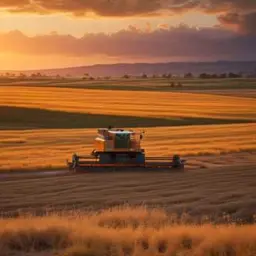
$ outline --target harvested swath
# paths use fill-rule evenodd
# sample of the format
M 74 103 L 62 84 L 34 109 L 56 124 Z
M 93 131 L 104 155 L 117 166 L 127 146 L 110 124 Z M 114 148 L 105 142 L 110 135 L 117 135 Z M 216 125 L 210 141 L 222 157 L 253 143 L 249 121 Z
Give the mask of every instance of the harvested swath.
M 195 218 L 200 218 L 206 216 L 212 217 L 216 221 L 222 218 L 224 212 L 236 221 L 250 223 L 252 222 L 255 214 L 256 204 L 255 198 L 256 178 L 255 169 L 252 164 L 251 166 L 229 167 L 214 168 L 183 172 L 161 172 L 161 171 L 149 172 L 114 172 L 56 176 L 37 175 L 36 173 L 17 175 L 10 179 L 5 179 L 0 176 L 0 195 L 1 207 L 0 212 L 5 215 L 14 215 L 21 211 L 25 211 L 43 213 L 48 209 L 57 210 L 68 210 L 77 209 L 81 210 L 96 209 L 101 209 L 124 204 L 137 205 L 145 204 L 151 207 L 160 207 L 177 214 L 187 213 Z

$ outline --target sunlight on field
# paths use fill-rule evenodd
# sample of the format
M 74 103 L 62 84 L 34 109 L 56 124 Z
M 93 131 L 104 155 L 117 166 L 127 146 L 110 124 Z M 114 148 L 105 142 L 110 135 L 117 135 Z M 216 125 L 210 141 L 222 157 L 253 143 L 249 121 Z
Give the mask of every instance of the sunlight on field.
M 186 224 L 186 218 L 180 223 L 176 222 L 175 216 L 169 216 L 160 210 L 148 210 L 145 208 L 132 209 L 128 208 L 119 210 L 109 210 L 97 215 L 86 215 L 79 212 L 75 212 L 69 216 L 59 216 L 55 215 L 44 217 L 24 217 L 16 219 L 12 219 L 0 220 L 0 251 L 3 253 L 12 253 L 33 252 L 34 255 L 39 252 L 55 252 L 55 255 L 75 256 L 80 255 L 100 256 L 104 255 L 129 256 L 183 255 L 204 256 L 225 256 L 229 255 L 250 256 L 255 255 L 256 249 L 256 226 L 252 225 L 238 226 L 230 224 L 217 226 L 209 224 L 195 225 Z
M 77 153 L 86 155 L 90 154 L 93 149 L 93 144 L 97 129 L 71 129 L 67 130 L 39 130 L 17 131 L 0 131 L 0 147 L 1 151 L 0 158 L 0 170 L 44 168 L 64 167 L 66 159 L 70 159 L 73 153 Z M 256 140 L 255 136 L 256 124 L 236 124 L 232 125 L 189 126 L 181 127 L 143 128 L 146 132 L 143 145 L 146 151 L 147 155 L 171 156 L 176 153 L 183 155 L 181 156 L 192 155 L 216 154 L 245 151 L 254 151 L 256 148 Z
M 149 92 L 119 91 L 96 90 L 57 88 L 47 88 L 4 86 L 0 86 L 0 105 L 26 107 L 31 107 L 55 110 L 62 110 L 70 112 L 76 112 L 98 114 L 125 115 L 149 117 L 178 117 L 199 117 L 212 118 L 235 119 L 245 119 L 256 120 L 255 109 L 256 103 L 256 99 L 251 98 L 233 97 L 215 95 L 165 92 Z

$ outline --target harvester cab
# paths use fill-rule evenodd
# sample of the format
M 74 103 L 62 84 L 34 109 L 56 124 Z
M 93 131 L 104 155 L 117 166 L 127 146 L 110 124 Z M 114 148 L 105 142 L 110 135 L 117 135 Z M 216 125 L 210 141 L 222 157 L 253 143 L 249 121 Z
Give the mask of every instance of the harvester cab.
M 144 149 L 141 148 L 142 133 L 137 133 L 131 130 L 117 129 L 108 129 L 102 128 L 104 129 L 98 129 L 98 133 L 95 139 L 95 148 L 92 154 L 98 159 L 100 164 L 119 164 L 123 163 L 136 164 L 144 164 L 145 162 Z
M 116 128 L 109 127 L 107 128 L 101 128 L 97 130 L 97 134 L 94 140 L 94 150 L 92 151 L 90 156 L 79 156 L 74 154 L 72 158 L 72 162 L 68 162 L 69 169 L 74 170 L 80 170 L 103 169 L 111 167 L 115 169 L 117 168 L 121 169 L 127 167 L 134 168 L 132 167 L 147 168 L 161 168 L 165 169 L 174 168 L 184 169 L 185 160 L 182 160 L 179 155 L 174 155 L 173 158 L 167 157 L 145 157 L 145 150 L 141 146 L 141 141 L 143 140 L 145 132 L 136 132 L 132 130 L 128 130 Z

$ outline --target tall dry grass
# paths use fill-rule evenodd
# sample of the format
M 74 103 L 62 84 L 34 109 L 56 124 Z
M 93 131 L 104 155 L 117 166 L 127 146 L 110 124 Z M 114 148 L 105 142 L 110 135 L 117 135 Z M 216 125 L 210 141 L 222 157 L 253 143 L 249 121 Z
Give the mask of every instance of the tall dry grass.
M 4 219 L 0 220 L 0 249 L 1 255 L 14 255 L 13 252 L 20 256 L 22 252 L 33 252 L 34 255 L 39 252 L 58 253 L 55 255 L 78 256 L 101 256 L 105 255 L 114 256 L 130 256 L 179 256 L 254 256 L 256 252 L 256 225 L 236 226 L 231 223 L 226 225 L 216 226 L 211 224 L 193 225 L 188 225 L 185 223 L 177 223 L 173 217 L 160 210 L 149 210 L 145 208 L 124 208 L 122 209 L 111 209 L 98 214 L 83 214 L 78 212 L 68 215 L 53 215 L 42 217 L 27 216 L 16 219 Z

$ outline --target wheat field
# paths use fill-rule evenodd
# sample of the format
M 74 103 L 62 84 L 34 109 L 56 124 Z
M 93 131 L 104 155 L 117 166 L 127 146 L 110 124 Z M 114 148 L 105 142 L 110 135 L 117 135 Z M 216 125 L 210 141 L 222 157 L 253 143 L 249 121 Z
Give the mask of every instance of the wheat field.
M 196 256 L 254 256 L 256 252 L 255 201 L 255 181 L 256 117 L 255 112 L 256 100 L 253 94 L 248 92 L 223 91 L 216 87 L 214 92 L 195 91 L 172 91 L 164 92 L 166 85 L 164 84 L 152 92 L 146 90 L 146 86 L 141 80 L 139 91 L 133 83 L 133 91 L 118 90 L 110 91 L 103 86 L 100 90 L 89 88 L 74 88 L 23 86 L 0 86 L 0 101 L 2 121 L 0 133 L 0 217 L 0 256 L 54 256 Z M 100 125 L 99 119 L 107 121 L 115 119 L 117 123 L 129 120 L 135 125 L 146 124 L 137 130 L 146 130 L 143 146 L 148 156 L 171 156 L 178 153 L 188 161 L 185 172 L 149 172 L 95 173 L 77 175 L 64 172 L 66 159 L 70 159 L 73 153 L 88 155 L 92 150 L 96 129 L 65 129 L 67 123 L 79 116 L 66 115 L 72 113 L 81 114 L 102 115 L 97 117 L 84 115 L 80 117 Z M 43 129 L 44 123 L 54 119 L 56 124 L 50 129 Z M 183 119 L 188 121 L 189 126 L 169 127 L 166 120 L 171 120 L 170 125 L 182 125 Z M 44 172 L 27 172 L 57 169 L 46 176 Z M 48 110 L 61 111 L 58 115 L 46 112 L 40 110 Z M 28 171 L 10 175 L 4 171 Z M 40 114 L 41 121 L 35 125 L 35 116 Z M 158 123 L 158 127 L 150 128 L 144 126 Z M 131 81 L 126 81 L 122 86 L 130 86 Z M 27 111 L 21 107 L 35 109 Z M 18 121 L 8 123 L 12 118 Z
M 121 91 L 93 90 L 82 89 L 29 87 L 15 86 L 0 86 L 0 106 L 10 106 L 39 108 L 51 110 L 58 110 L 70 112 L 88 113 L 95 114 L 106 114 L 126 116 L 156 117 L 161 118 L 179 118 L 183 117 L 235 119 L 256 121 L 256 117 L 255 113 L 256 99 L 252 98 L 248 98 L 225 96 L 205 94 L 184 93 L 172 92 L 155 92 Z
M 148 155 L 163 155 L 170 156 L 176 153 L 186 156 L 191 155 L 220 154 L 234 152 L 255 151 L 255 122 L 256 117 L 255 113 L 256 99 L 252 98 L 234 97 L 195 93 L 132 91 L 116 91 L 60 88 L 13 86 L 0 86 L 0 105 L 6 109 L 0 113 L 7 122 L 0 125 L 4 131 L 0 131 L 0 147 L 2 151 L 0 158 L 0 170 L 22 170 L 47 168 L 49 169 L 63 167 L 66 159 L 71 157 L 74 152 L 88 155 L 93 150 L 93 140 L 96 134 L 96 129 L 40 129 L 48 123 L 52 123 L 55 119 L 55 125 L 64 127 L 68 122 L 75 123 L 77 117 L 81 121 L 82 127 L 86 126 L 86 122 L 95 122 L 95 127 L 103 123 L 109 125 L 108 120 L 114 120 L 120 124 L 128 124 L 128 119 L 135 124 L 155 125 L 170 125 L 181 124 L 184 120 L 194 126 L 170 127 L 140 128 L 147 130 L 144 147 Z M 48 113 L 35 111 L 38 109 L 47 110 L 63 111 L 56 115 L 46 118 Z M 100 114 L 96 119 L 92 116 L 70 116 L 69 113 Z M 216 124 L 221 121 L 231 123 L 236 122 L 245 124 L 215 125 L 202 125 L 205 123 Z M 9 106 L 16 107 L 36 108 L 31 112 L 24 109 L 13 110 Z M 40 130 L 30 130 L 36 121 L 39 126 Z M 42 117 L 39 121 L 35 119 L 36 115 Z M 21 129 L 18 131 L 11 130 L 11 127 Z M 11 122 L 13 118 L 22 123 Z M 114 115 L 119 116 L 117 120 Z M 20 130 L 27 127 L 27 130 Z M 83 122 L 83 118 L 88 121 Z M 8 112 L 12 113 L 11 117 Z
M 167 88 L 166 81 L 160 81 L 156 86 L 154 81 L 121 81 L 117 80 L 114 91 L 110 91 L 113 81 L 105 82 L 101 85 L 97 80 L 91 85 L 82 81 L 73 88 L 71 84 L 53 84 L 36 86 L 32 80 L 29 86 L 0 85 L 0 172 L 0 256 L 181 256 L 256 256 L 255 195 L 256 180 L 255 173 L 256 125 L 254 81 L 247 81 L 248 91 L 222 90 L 222 84 L 211 81 L 207 84 L 190 84 L 204 81 L 189 81 L 184 91 L 177 91 Z M 188 161 L 185 172 L 171 172 L 165 171 L 110 173 L 73 174 L 64 172 L 66 159 L 70 159 L 73 153 L 88 155 L 92 150 L 96 129 L 83 129 L 72 126 L 67 130 L 66 123 L 78 117 L 66 114 L 85 114 L 81 118 L 96 125 L 111 120 L 125 124 L 130 120 L 137 128 L 139 123 L 146 126 L 137 129 L 146 131 L 143 146 L 149 156 L 171 156 L 178 153 Z M 231 83 L 238 90 L 243 80 L 227 81 L 224 88 L 229 88 Z M 169 125 L 182 125 L 182 119 L 188 120 L 189 126 L 169 127 L 166 120 L 171 120 Z M 49 122 L 55 118 L 55 125 L 45 130 L 45 122 Z M 45 110 L 60 111 L 58 115 L 46 112 Z M 35 125 L 35 116 L 40 115 L 39 122 Z M 52 170 L 52 172 L 32 172 L 39 170 Z M 157 123 L 155 128 L 144 127 Z M 13 172 L 10 176 L 9 171 L 24 171 L 20 173 Z M 87 114 L 101 115 L 96 118 Z M 35 108 L 27 111 L 21 108 Z
M 0 131 L 0 170 L 4 171 L 13 170 L 27 170 L 44 169 L 63 168 L 66 164 L 66 159 L 70 159 L 73 153 L 85 155 L 89 155 L 93 149 L 94 145 L 94 140 L 97 130 L 95 129 L 73 129 L 47 130 L 44 129 L 40 130 L 10 131 Z M 195 156 L 196 160 L 201 155 L 218 155 L 217 159 L 207 161 L 210 163 L 213 161 L 220 161 L 220 156 L 226 153 L 247 152 L 253 161 L 254 154 L 256 147 L 256 138 L 255 136 L 256 124 L 234 124 L 229 125 L 190 126 L 178 127 L 168 127 L 146 128 L 136 130 L 145 130 L 145 136 L 142 143 L 147 155 L 152 156 L 158 155 L 161 156 L 168 156 L 172 157 L 173 154 L 179 154 L 183 157 L 188 156 Z M 192 161 L 188 161 L 188 167 L 194 164 L 194 168 L 199 168 L 207 163 L 198 161 L 197 165 L 192 157 Z M 248 157 L 244 160 L 231 156 L 227 163 L 237 162 L 241 161 L 245 162 L 250 160 Z

